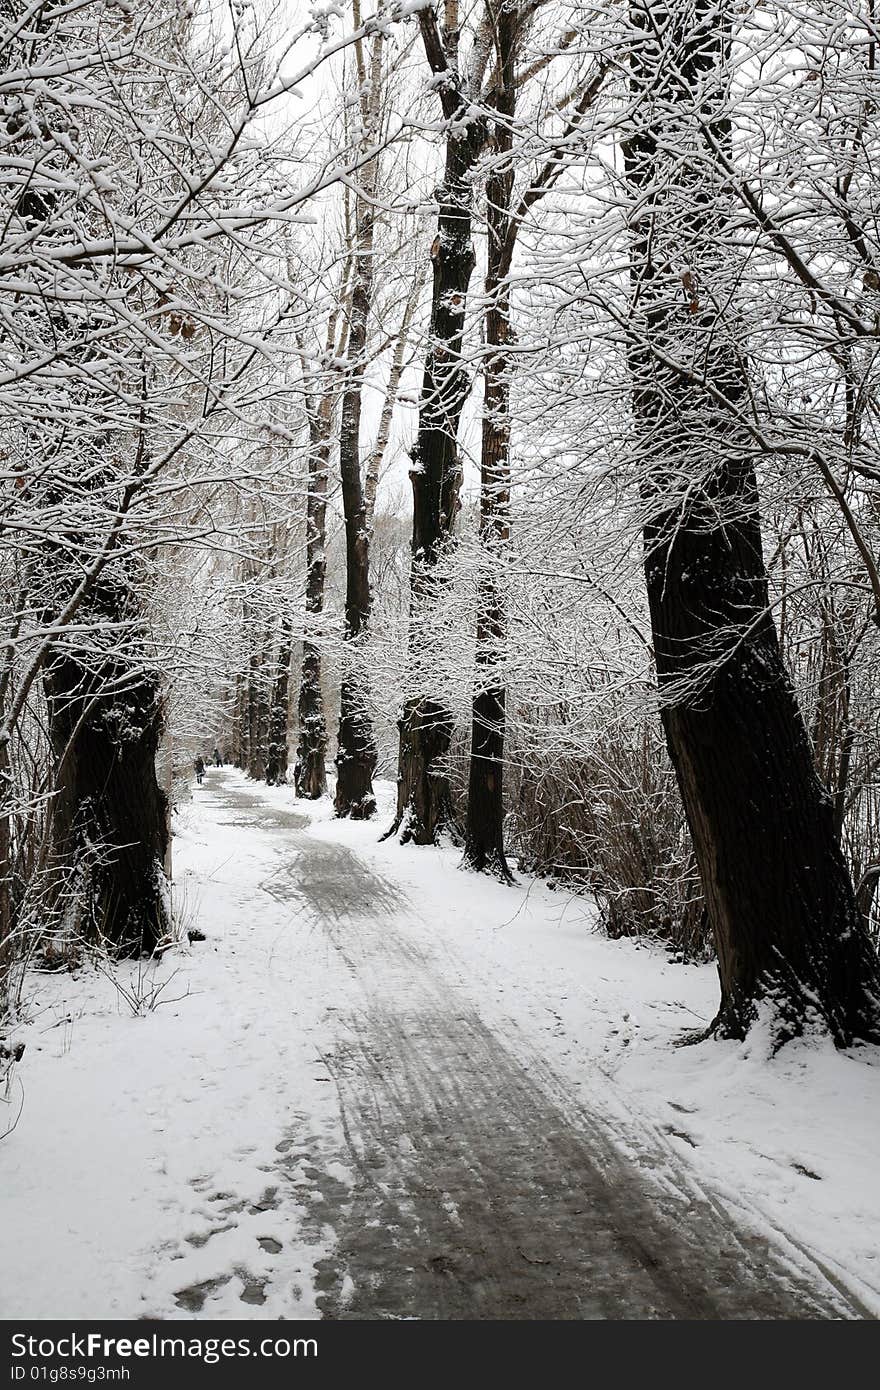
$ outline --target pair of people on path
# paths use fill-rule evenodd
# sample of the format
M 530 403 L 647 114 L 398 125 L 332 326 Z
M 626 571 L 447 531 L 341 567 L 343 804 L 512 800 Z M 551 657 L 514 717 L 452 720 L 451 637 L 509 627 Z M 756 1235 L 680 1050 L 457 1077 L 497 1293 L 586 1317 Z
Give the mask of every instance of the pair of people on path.
M 205 761 L 200 754 L 196 758 L 194 764 L 197 782 L 201 784 L 204 776 L 206 765 Z M 222 767 L 225 761 L 219 749 L 215 746 L 212 756 L 212 761 L 216 767 Z

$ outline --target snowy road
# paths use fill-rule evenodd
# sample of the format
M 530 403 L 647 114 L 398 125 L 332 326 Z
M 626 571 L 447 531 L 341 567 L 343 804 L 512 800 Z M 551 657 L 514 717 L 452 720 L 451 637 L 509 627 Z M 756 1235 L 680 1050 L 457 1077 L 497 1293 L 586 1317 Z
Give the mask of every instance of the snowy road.
M 336 1036 L 323 1058 L 336 1084 L 354 1188 L 322 1174 L 329 1154 L 311 1153 L 312 1174 L 322 1194 L 322 1219 L 333 1227 L 337 1242 L 319 1271 L 320 1309 L 325 1317 L 538 1318 L 780 1318 L 839 1316 L 844 1308 L 787 1271 L 765 1241 L 738 1231 L 636 1128 L 624 1138 L 636 1161 L 623 1157 L 600 1116 L 565 1108 L 537 1058 L 526 1071 L 461 986 L 447 954 L 407 928 L 420 908 L 363 864 L 351 848 L 310 838 L 307 819 L 293 810 L 272 810 L 237 782 L 225 782 L 222 797 L 230 820 L 278 839 L 278 868 L 263 886 L 278 900 L 311 919 L 356 987 L 354 1005 L 338 1013 Z
M 50 1318 L 861 1318 L 879 1308 L 875 1058 L 844 1056 L 809 1040 L 771 1066 L 755 1044 L 674 1050 L 674 1036 L 712 1006 L 711 970 L 672 964 L 662 953 L 595 935 L 579 904 L 526 881 L 512 889 L 457 871 L 455 853 L 377 844 L 379 826 L 333 821 L 327 803 L 303 807 L 287 788 L 262 790 L 232 771 L 212 769 L 179 820 L 175 848 L 176 909 L 208 939 L 155 964 L 29 977 L 25 992 L 24 1104 L 19 1124 L 0 1146 L 4 1233 L 16 1257 L 0 1262 L 0 1316 Z

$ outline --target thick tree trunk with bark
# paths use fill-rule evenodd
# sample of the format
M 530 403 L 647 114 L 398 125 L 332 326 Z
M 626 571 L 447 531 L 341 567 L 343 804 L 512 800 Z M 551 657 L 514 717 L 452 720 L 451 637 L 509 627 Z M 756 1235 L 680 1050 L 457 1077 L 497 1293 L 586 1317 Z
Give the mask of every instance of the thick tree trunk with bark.
M 67 586 L 82 595 L 72 623 L 48 648 L 41 672 L 47 702 L 48 734 L 55 761 L 53 794 L 46 807 L 48 879 L 44 924 L 47 932 L 57 927 L 71 939 L 110 948 L 117 956 L 149 953 L 171 941 L 173 928 L 169 887 L 165 872 L 169 836 L 167 799 L 156 777 L 156 756 L 163 729 L 165 703 L 161 675 L 144 657 L 144 626 L 136 576 L 114 550 L 132 495 L 130 484 L 121 486 L 120 511 L 109 527 L 102 556 L 94 534 L 70 563 L 75 538 L 68 534 L 60 551 L 47 544 L 41 564 L 47 618 L 54 623 L 66 605 L 60 601 Z M 26 178 L 18 198 L 15 215 L 25 223 L 41 224 L 55 212 L 55 193 Z M 0 955 L 4 952 L 11 903 L 4 895 L 0 909 Z M 49 316 L 55 337 L 70 339 L 64 314 L 54 309 Z M 0 809 L 5 845 L 0 839 L 0 873 L 6 874 L 10 828 Z M 143 429 L 137 440 L 133 463 L 135 474 L 142 468 L 147 450 Z M 28 24 L 32 36 L 50 22 L 39 6 Z M 77 636 L 95 624 L 88 651 L 76 646 Z M 76 372 L 70 376 L 71 421 L 76 421 Z M 23 62 L 39 58 L 28 37 Z M 0 779 L 7 770 L 8 743 L 0 755 Z M 3 10 L 21 20 L 16 8 L 4 1 Z M 109 441 L 106 437 L 95 449 L 95 461 Z M 71 339 L 85 344 L 81 328 Z M 39 450 L 38 426 L 32 430 Z
M 488 569 L 479 576 L 475 687 L 473 706 L 464 861 L 468 867 L 510 878 L 503 842 L 504 797 L 505 690 L 499 667 L 506 630 L 504 603 L 496 575 Z M 509 307 L 506 286 L 494 286 L 495 302 L 486 319 L 487 356 L 484 367 L 485 397 L 481 458 L 480 535 L 492 563 L 509 536 L 509 446 L 510 440 L 508 367 L 504 350 L 509 334 Z
M 461 358 L 467 291 L 475 260 L 471 238 L 472 194 L 467 178 L 482 142 L 470 128 L 465 136 L 448 137 L 446 175 L 436 237 L 432 247 L 433 285 L 431 320 L 432 345 L 427 356 L 421 394 L 418 435 L 412 456 L 413 521 L 411 583 L 411 629 L 417 631 L 421 615 L 428 615 L 436 599 L 436 563 L 453 529 L 462 477 L 457 438 L 462 409 L 470 386 Z M 453 819 L 446 762 L 453 732 L 452 713 L 437 699 L 427 695 L 406 700 L 399 726 L 398 801 L 394 830 L 400 830 L 402 843 L 432 844 Z
M 510 293 L 508 277 L 513 183 L 513 170 L 508 155 L 512 146 L 512 125 L 515 112 L 515 56 L 521 31 L 518 5 L 502 2 L 494 16 L 498 68 L 494 99 L 497 115 L 494 124 L 495 167 L 486 183 L 487 223 L 487 254 L 484 380 L 484 400 L 481 449 L 480 536 L 488 560 L 479 577 L 475 676 L 464 863 L 469 867 L 511 879 L 503 844 L 504 795 L 505 691 L 500 665 L 506 630 L 504 603 L 495 566 L 509 539 L 510 487 Z
M 319 799 L 327 791 L 326 768 L 327 737 L 321 686 L 321 659 L 319 650 L 312 643 L 304 643 L 298 707 L 299 737 L 294 783 L 297 796 L 309 799 Z
M 371 270 L 365 262 L 357 273 L 352 302 L 352 324 L 349 341 L 354 373 L 343 397 L 340 436 L 340 460 L 346 539 L 345 636 L 349 649 L 341 683 L 335 806 L 337 815 L 361 820 L 373 816 L 376 808 L 372 785 L 377 755 L 360 661 L 359 641 L 365 634 L 370 612 L 369 547 L 359 456 L 361 392 Z
M 773 1004 L 779 1041 L 797 1034 L 812 1020 L 825 1022 L 838 1042 L 880 1035 L 877 959 L 861 923 L 835 828 L 832 799 L 818 780 L 807 735 L 783 664 L 768 601 L 757 517 L 719 528 L 706 516 L 676 514 L 658 517 L 646 531 L 646 576 L 661 692 L 683 680 L 695 686 L 691 694 L 674 693 L 663 709 L 664 727 L 691 829 L 717 949 L 722 996 L 715 1027 L 722 1036 L 743 1037 L 762 999 Z M 755 497 L 737 466 L 723 465 L 718 474 L 725 505 L 737 496 L 751 508 Z M 718 650 L 719 626 L 727 626 L 726 650 Z M 702 671 L 709 651 L 715 671 Z
M 627 146 L 627 169 L 641 208 L 632 241 L 633 340 L 630 352 L 635 430 L 645 509 L 645 570 L 665 734 L 690 825 L 718 955 L 722 1000 L 713 1028 L 721 1036 L 743 1037 L 764 1007 L 770 1011 L 772 1036 L 778 1044 L 815 1024 L 826 1026 L 839 1044 L 880 1036 L 877 962 L 858 912 L 837 837 L 831 798 L 821 785 L 770 614 L 759 517 L 754 444 L 737 417 L 748 405 L 743 367 L 732 327 L 715 310 L 728 299 L 721 248 L 725 241 L 720 188 L 708 188 L 699 164 L 701 124 L 723 108 L 722 62 L 726 41 L 716 5 L 697 0 L 686 16 L 676 11 L 676 44 L 667 23 L 662 47 L 657 41 L 658 9 L 637 0 L 631 14 L 645 40 L 633 48 L 632 91 L 639 104 L 640 131 Z M 715 114 L 716 130 L 725 135 L 721 114 Z
M 433 281 L 429 347 L 421 391 L 418 430 L 410 472 L 413 494 L 410 645 L 417 644 L 420 619 L 429 617 L 437 596 L 436 564 L 450 538 L 458 509 L 462 471 L 458 447 L 458 427 L 471 382 L 461 359 L 468 290 L 475 260 L 472 238 L 473 198 L 472 174 L 486 138 L 486 119 L 472 110 L 440 38 L 432 10 L 419 16 L 426 56 L 433 72 L 447 77 L 439 93 L 449 127 L 446 139 L 444 182 L 441 189 L 437 233 L 431 249 Z M 452 714 L 438 698 L 427 693 L 406 699 L 399 724 L 398 791 L 396 818 L 389 834 L 399 832 L 402 843 L 431 844 L 454 821 L 446 762 L 453 733 Z M 420 650 L 422 669 L 427 672 L 432 664 Z
M 99 660 L 92 651 L 86 664 L 70 646 L 55 648 L 44 671 L 51 740 L 57 763 L 57 789 L 50 810 L 53 819 L 51 869 L 57 896 L 57 920 L 63 932 L 129 955 L 152 951 L 171 936 L 169 895 L 164 870 L 167 847 L 167 803 L 156 777 L 155 760 L 163 725 L 163 703 L 159 672 L 138 668 L 113 652 Z M 138 632 L 137 602 L 131 588 L 109 577 L 100 583 L 90 605 L 89 618 L 113 624 L 128 623 Z

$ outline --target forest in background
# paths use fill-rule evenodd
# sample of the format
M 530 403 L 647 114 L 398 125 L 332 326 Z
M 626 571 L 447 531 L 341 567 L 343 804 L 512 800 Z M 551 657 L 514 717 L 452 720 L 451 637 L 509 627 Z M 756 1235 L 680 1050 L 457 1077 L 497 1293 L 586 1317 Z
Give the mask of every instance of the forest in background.
M 0 985 L 11 1012 L 24 967 L 167 949 L 177 935 L 170 890 L 170 809 L 189 781 L 194 758 L 218 748 L 256 779 L 292 781 L 301 797 L 325 795 L 331 758 L 339 816 L 374 816 L 373 778 L 397 778 L 397 816 L 381 832 L 423 845 L 452 835 L 472 871 L 539 874 L 594 898 L 609 935 L 654 935 L 685 956 L 717 956 L 722 993 L 715 1031 L 741 1037 L 766 1004 L 780 1042 L 818 1024 L 841 1044 L 880 1039 L 878 626 L 877 341 L 880 330 L 876 28 L 872 0 L 667 0 L 598 5 L 538 0 L 285 6 L 268 14 L 249 4 L 0 1 L 0 200 L 0 404 L 2 435 L 0 738 Z

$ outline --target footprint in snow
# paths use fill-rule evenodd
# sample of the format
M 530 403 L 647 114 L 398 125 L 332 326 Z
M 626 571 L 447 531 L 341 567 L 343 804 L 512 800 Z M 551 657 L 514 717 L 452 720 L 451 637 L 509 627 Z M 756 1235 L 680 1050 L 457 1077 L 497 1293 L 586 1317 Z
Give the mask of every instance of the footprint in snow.
M 265 1304 L 266 1300 L 265 1287 L 268 1279 L 258 1279 L 247 1270 L 239 1268 L 234 1271 L 244 1285 L 238 1299 L 243 1303 L 258 1306 Z
M 682 1130 L 678 1129 L 671 1125 L 665 1125 L 664 1129 L 666 1133 L 685 1142 L 690 1146 L 695 1149 L 699 1147 L 698 1143 L 689 1134 Z
M 195 1232 L 185 1237 L 186 1243 L 195 1248 L 203 1248 L 213 1237 L 217 1235 L 235 1228 L 235 1223 L 226 1223 L 224 1224 L 215 1226 L 206 1231 L 199 1232 Z
M 176 1305 L 183 1310 L 193 1314 L 201 1311 L 207 1298 L 224 1286 L 230 1281 L 231 1275 L 224 1275 L 197 1283 L 177 1291 L 174 1296 Z
M 815 1181 L 822 1181 L 821 1176 L 806 1166 L 794 1161 L 790 1166 L 801 1175 Z

